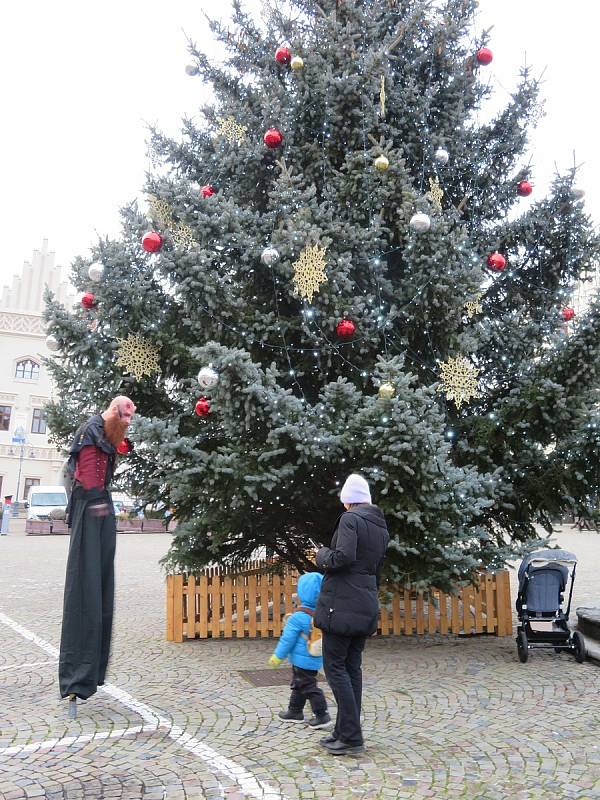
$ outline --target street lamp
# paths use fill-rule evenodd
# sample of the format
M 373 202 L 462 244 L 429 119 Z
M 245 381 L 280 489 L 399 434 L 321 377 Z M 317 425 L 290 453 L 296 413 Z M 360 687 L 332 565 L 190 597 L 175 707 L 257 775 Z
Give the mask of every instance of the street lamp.
M 24 453 L 24 449 L 26 442 L 25 430 L 24 430 L 23 426 L 19 425 L 14 430 L 12 438 L 12 444 L 16 444 L 20 445 L 19 468 L 15 496 L 17 505 L 19 501 L 19 488 L 21 476 Z

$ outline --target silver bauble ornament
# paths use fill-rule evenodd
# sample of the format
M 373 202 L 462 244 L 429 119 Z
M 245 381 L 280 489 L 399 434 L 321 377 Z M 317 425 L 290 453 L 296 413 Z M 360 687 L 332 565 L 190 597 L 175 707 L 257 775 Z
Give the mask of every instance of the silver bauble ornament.
M 186 74 L 190 76 L 195 76 L 199 74 L 199 70 L 197 66 L 194 64 L 190 64 L 186 65 L 185 70 Z
M 429 216 L 424 213 L 417 213 L 411 217 L 409 224 L 411 228 L 418 232 L 424 232 L 428 231 L 431 225 L 431 221 Z
M 375 168 L 379 171 L 386 171 L 389 167 L 389 161 L 386 156 L 382 154 L 375 159 L 374 164 Z
M 46 337 L 45 343 L 48 350 L 52 351 L 56 351 L 60 349 L 60 344 L 58 340 L 54 335 L 51 334 Z
M 219 377 L 217 372 L 211 367 L 207 366 L 200 369 L 197 377 L 199 385 L 203 389 L 211 389 L 218 383 Z
M 279 261 L 280 257 L 279 251 L 273 247 L 266 247 L 262 252 L 261 256 L 261 260 L 265 265 L 270 266 L 274 265 Z
M 378 393 L 379 397 L 386 399 L 389 399 L 393 397 L 395 393 L 395 389 L 392 383 L 388 382 L 384 382 L 379 386 Z
M 91 265 L 88 270 L 88 275 L 90 279 L 95 282 L 100 282 L 104 274 L 105 268 L 101 263 L 96 262 Z
M 449 160 L 449 154 L 446 149 L 439 147 L 435 152 L 434 157 L 436 162 L 441 165 L 446 165 Z
M 585 196 L 585 190 L 584 190 L 580 188 L 573 188 L 572 191 L 572 195 L 575 200 L 580 200 L 584 198 Z

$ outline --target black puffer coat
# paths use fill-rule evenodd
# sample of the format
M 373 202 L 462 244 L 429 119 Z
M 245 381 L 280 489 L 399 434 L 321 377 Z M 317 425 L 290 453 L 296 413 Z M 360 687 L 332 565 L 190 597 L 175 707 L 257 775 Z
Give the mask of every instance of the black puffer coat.
M 389 537 L 383 512 L 376 506 L 365 504 L 352 507 L 338 518 L 331 543 L 331 548 L 323 547 L 318 551 L 316 559 L 317 567 L 325 573 L 314 617 L 314 625 L 326 632 L 344 636 L 367 636 L 376 632 L 379 612 L 378 593 L 379 574 L 384 559 Z

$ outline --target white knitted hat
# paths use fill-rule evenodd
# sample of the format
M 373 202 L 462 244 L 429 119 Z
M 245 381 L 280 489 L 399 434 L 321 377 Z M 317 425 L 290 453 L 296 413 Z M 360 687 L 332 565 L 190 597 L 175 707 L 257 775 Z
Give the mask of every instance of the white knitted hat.
M 342 503 L 350 504 L 359 503 L 371 503 L 371 496 L 368 483 L 363 477 L 357 474 L 351 474 L 346 480 L 340 493 L 340 499 Z

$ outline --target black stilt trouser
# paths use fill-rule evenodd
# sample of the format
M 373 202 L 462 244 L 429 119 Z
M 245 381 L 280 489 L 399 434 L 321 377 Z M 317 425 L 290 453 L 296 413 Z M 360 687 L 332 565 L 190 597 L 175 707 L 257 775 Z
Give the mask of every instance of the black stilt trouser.
M 293 666 L 293 677 L 290 686 L 292 690 L 289 702 L 289 710 L 295 712 L 302 712 L 308 699 L 314 715 L 318 717 L 323 715 L 327 710 L 327 703 L 323 692 L 317 685 L 318 670 L 309 670 Z
M 114 559 L 116 543 L 116 520 L 108 492 L 91 490 L 87 495 L 92 495 L 91 501 L 83 497 L 83 492 L 79 490 L 74 511 L 66 574 L 59 665 L 59 685 L 62 698 L 72 693 L 83 700 L 89 698 L 104 681 L 110 652 L 113 615 L 114 589 Z M 104 513 L 98 514 L 98 504 L 102 507 Z
M 360 722 L 362 691 L 362 654 L 366 640 L 366 636 L 349 637 L 323 632 L 323 654 L 325 675 L 333 693 L 337 704 L 337 717 L 333 733 L 336 738 L 349 745 L 363 745 L 363 738 Z

